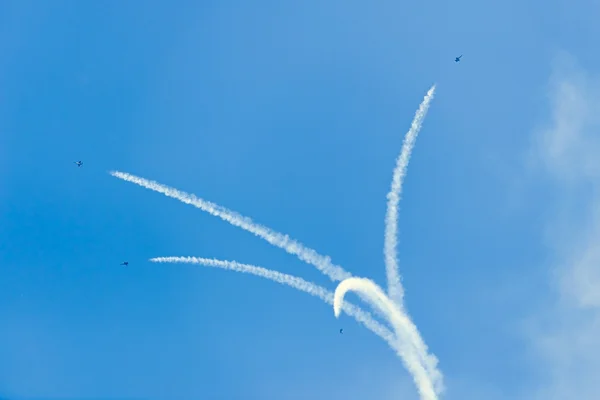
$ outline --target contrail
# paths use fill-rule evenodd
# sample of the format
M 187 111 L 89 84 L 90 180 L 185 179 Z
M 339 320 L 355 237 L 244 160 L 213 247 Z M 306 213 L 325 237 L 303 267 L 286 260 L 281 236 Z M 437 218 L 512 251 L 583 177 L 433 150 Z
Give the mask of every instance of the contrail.
M 220 268 L 259 276 L 310 294 L 333 306 L 337 318 L 342 310 L 383 339 L 399 355 L 405 366 L 415 377 L 415 382 L 418 382 L 418 389 L 429 395 L 433 392 L 433 397 L 423 397 L 424 400 L 438 400 L 433 389 L 426 391 L 433 387 L 426 367 L 421 366 L 421 357 L 427 362 L 426 346 L 424 358 L 416 352 L 413 341 L 405 331 L 410 329 L 411 322 L 400 312 L 396 311 L 394 304 L 390 302 L 378 286 L 369 280 L 358 278 L 350 278 L 341 282 L 349 288 L 337 287 L 335 295 L 331 292 L 322 287 L 306 281 L 301 278 L 256 266 L 230 261 L 193 257 L 158 257 L 149 259 L 153 263 L 180 263 L 199 264 L 204 266 Z M 373 303 L 376 299 L 376 304 L 389 319 L 397 331 L 395 335 L 374 319 L 370 313 L 364 311 L 358 307 L 343 301 L 344 294 L 349 290 L 356 290 L 351 286 L 354 281 L 367 281 L 377 289 L 373 291 L 369 284 L 364 285 L 368 290 L 364 290 L 364 295 Z M 438 361 L 432 356 L 434 363 Z M 401 335 L 405 339 L 400 341 Z M 435 363 L 432 368 L 435 370 Z M 341 290 L 345 290 L 342 294 Z
M 396 162 L 387 204 L 385 224 L 384 255 L 388 285 L 387 294 L 371 280 L 354 277 L 340 266 L 334 265 L 329 257 L 321 255 L 286 235 L 254 222 L 249 218 L 221 206 L 168 186 L 127 173 L 116 171 L 109 172 L 112 176 L 138 185 L 191 205 L 220 218 L 257 236 L 314 266 L 333 281 L 341 281 L 334 294 L 321 287 L 308 282 L 300 278 L 255 266 L 234 262 L 192 257 L 162 257 L 150 259 L 154 262 L 166 262 L 191 263 L 243 272 L 263 277 L 292 287 L 320 298 L 333 306 L 337 318 L 342 310 L 354 318 L 383 339 L 396 351 L 405 366 L 412 375 L 422 400 L 437 400 L 437 396 L 443 391 L 443 377 L 437 366 L 437 358 L 430 354 L 416 327 L 408 315 L 403 304 L 404 292 L 398 270 L 397 250 L 398 220 L 398 206 L 401 198 L 403 181 L 416 139 L 434 95 L 436 85 L 433 85 L 424 98 L 404 139 L 401 153 Z M 374 306 L 373 312 L 381 313 L 393 328 L 393 332 L 374 319 L 371 314 L 351 304 L 344 303 L 344 296 L 349 290 L 354 292 Z
M 352 291 L 362 294 L 369 299 L 371 303 L 385 315 L 394 328 L 399 343 L 411 344 L 412 346 L 403 345 L 406 357 L 404 361 L 407 368 L 412 375 L 422 400 L 437 400 L 436 390 L 440 393 L 443 389 L 442 375 L 436 368 L 437 359 L 427 353 L 427 348 L 420 336 L 415 326 L 404 312 L 386 296 L 381 288 L 369 279 L 352 277 L 342 281 L 335 290 L 333 306 L 335 316 L 339 317 L 344 305 L 344 297 L 347 292 Z
M 387 195 L 387 209 L 385 223 L 384 253 L 388 285 L 388 294 L 391 299 L 401 306 L 404 294 L 398 270 L 397 250 L 398 222 L 398 208 L 402 192 L 402 186 L 413 147 L 431 102 L 434 96 L 436 85 L 434 84 L 427 93 L 419 107 L 412 122 L 411 126 L 404 139 L 403 145 L 394 170 L 390 191 Z
M 234 261 L 225 261 L 213 259 L 193 257 L 157 257 L 148 260 L 157 263 L 183 263 L 196 264 L 250 274 L 265 278 L 281 284 L 286 285 L 319 298 L 330 305 L 334 305 L 334 294 L 322 287 L 312 283 L 308 282 L 301 278 L 256 266 L 246 264 L 242 264 Z M 370 313 L 364 311 L 358 307 L 347 302 L 340 306 L 345 313 L 352 317 L 381 338 L 404 359 L 407 355 L 399 347 L 397 339 L 393 333 L 374 319 Z
M 330 257 L 318 254 L 315 250 L 308 248 L 297 241 L 292 239 L 287 235 L 274 231 L 269 228 L 254 222 L 249 218 L 241 215 L 233 211 L 221 206 L 168 186 L 127 173 L 116 171 L 110 171 L 111 175 L 118 178 L 157 192 L 198 208 L 231 224 L 241 228 L 265 240 L 271 244 L 282 249 L 291 254 L 295 255 L 301 260 L 314 266 L 333 281 L 339 281 L 351 277 L 352 275 L 339 266 L 332 264 Z
M 265 226 L 256 223 L 251 219 L 217 204 L 160 183 L 120 171 L 109 171 L 112 176 L 157 192 L 195 207 L 259 237 L 271 244 L 297 257 L 301 260 L 315 267 L 333 281 L 339 281 L 353 276 L 340 266 L 334 265 L 331 261 L 330 257 L 321 255 L 297 241 L 284 234 L 275 231 Z

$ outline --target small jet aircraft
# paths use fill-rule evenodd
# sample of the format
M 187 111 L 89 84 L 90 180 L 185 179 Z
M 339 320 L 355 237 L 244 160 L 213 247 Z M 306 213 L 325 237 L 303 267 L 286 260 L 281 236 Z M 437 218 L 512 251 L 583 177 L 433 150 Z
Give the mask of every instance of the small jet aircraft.
M 128 266 L 128 261 L 126 261 L 120 264 L 121 265 Z
M 339 330 L 340 334 L 343 334 L 343 328 Z
M 73 162 L 79 167 L 80 167 L 84 164 L 83 163 L 82 161 L 75 161 L 77 162 Z
M 459 55 L 461 56 L 455 58 L 455 62 L 459 62 L 461 58 L 463 55 Z

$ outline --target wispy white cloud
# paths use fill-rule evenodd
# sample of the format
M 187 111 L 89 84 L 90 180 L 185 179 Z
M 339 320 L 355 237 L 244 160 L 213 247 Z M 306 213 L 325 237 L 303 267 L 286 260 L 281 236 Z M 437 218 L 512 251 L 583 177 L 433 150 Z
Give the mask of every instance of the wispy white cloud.
M 534 137 L 536 145 L 534 148 L 547 173 L 559 183 L 584 183 L 591 179 L 595 180 L 600 177 L 600 159 L 596 151 L 600 148 L 600 137 L 597 130 L 600 126 L 600 115 L 598 108 L 600 104 L 600 83 L 597 78 L 588 75 L 578 66 L 573 58 L 565 53 L 556 58 L 556 66 L 550 80 L 550 87 L 549 98 L 552 109 L 551 119 L 545 128 L 540 129 Z
M 537 165 L 551 183 L 552 191 L 546 202 L 553 207 L 553 216 L 548 222 L 547 241 L 554 254 L 550 276 L 556 293 L 556 301 L 535 318 L 534 328 L 530 333 L 538 361 L 536 365 L 544 378 L 534 397 L 548 399 L 597 399 L 600 392 L 600 287 L 600 183 L 600 76 L 589 75 L 568 55 L 562 54 L 557 58 L 555 71 L 550 82 L 551 119 L 546 126 L 535 134 L 533 152 Z

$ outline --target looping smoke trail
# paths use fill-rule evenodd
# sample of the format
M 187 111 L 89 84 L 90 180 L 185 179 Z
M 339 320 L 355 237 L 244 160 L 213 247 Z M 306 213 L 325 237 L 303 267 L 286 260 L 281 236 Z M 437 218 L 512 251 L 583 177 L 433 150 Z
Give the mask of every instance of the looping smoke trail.
M 194 264 L 246 273 L 265 278 L 281 284 L 286 285 L 319 298 L 330 305 L 334 305 L 334 297 L 333 293 L 318 285 L 308 282 L 301 278 L 256 266 L 236 262 L 213 259 L 193 257 L 158 257 L 148 260 L 155 263 L 183 263 Z M 400 351 L 395 335 L 389 330 L 374 319 L 371 314 L 354 305 L 345 302 L 341 307 L 344 312 L 362 324 L 382 339 L 403 358 L 407 356 Z
M 111 170 L 110 175 L 123 180 L 157 192 L 198 208 L 235 226 L 239 227 L 296 256 L 303 261 L 314 266 L 333 281 L 339 281 L 353 276 L 339 266 L 333 264 L 330 258 L 319 254 L 315 251 L 292 239 L 287 235 L 282 234 L 262 225 L 255 223 L 250 219 L 224 207 L 171 187 L 127 173 Z
M 436 86 L 435 83 L 427 93 L 415 114 L 411 126 L 404 139 L 403 145 L 394 170 L 390 191 L 387 195 L 387 209 L 385 223 L 384 256 L 385 260 L 388 286 L 388 294 L 391 299 L 401 306 L 403 301 L 404 291 L 400 279 L 400 275 L 398 269 L 397 250 L 398 224 L 398 209 L 401 198 L 403 181 L 405 176 L 412 151 L 423 121 L 427 113 L 430 104 L 433 99 Z
M 437 359 L 427 353 L 427 347 L 421 338 L 416 327 L 405 313 L 392 301 L 388 298 L 380 287 L 369 279 L 353 277 L 342 281 L 337 287 L 334 294 L 334 315 L 338 317 L 343 306 L 345 294 L 350 291 L 361 293 L 368 298 L 372 305 L 381 310 L 393 327 L 399 343 L 405 351 L 405 365 L 412 375 L 418 390 L 423 400 L 437 400 L 437 393 L 443 391 L 442 375 L 437 369 Z

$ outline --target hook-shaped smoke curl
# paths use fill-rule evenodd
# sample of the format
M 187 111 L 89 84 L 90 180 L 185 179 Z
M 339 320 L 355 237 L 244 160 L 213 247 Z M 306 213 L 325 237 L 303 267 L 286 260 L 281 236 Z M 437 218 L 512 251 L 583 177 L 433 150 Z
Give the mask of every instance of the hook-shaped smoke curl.
M 344 296 L 350 291 L 355 292 L 365 298 L 386 317 L 395 332 L 403 363 L 412 375 L 422 400 L 438 400 L 437 394 L 443 390 L 443 384 L 441 380 L 441 376 L 436 367 L 437 359 L 427 353 L 427 348 L 420 336 L 415 326 L 403 310 L 389 298 L 377 284 L 370 280 L 365 278 L 352 277 L 342 281 L 337 287 L 334 294 L 334 314 L 338 319 L 344 304 Z

